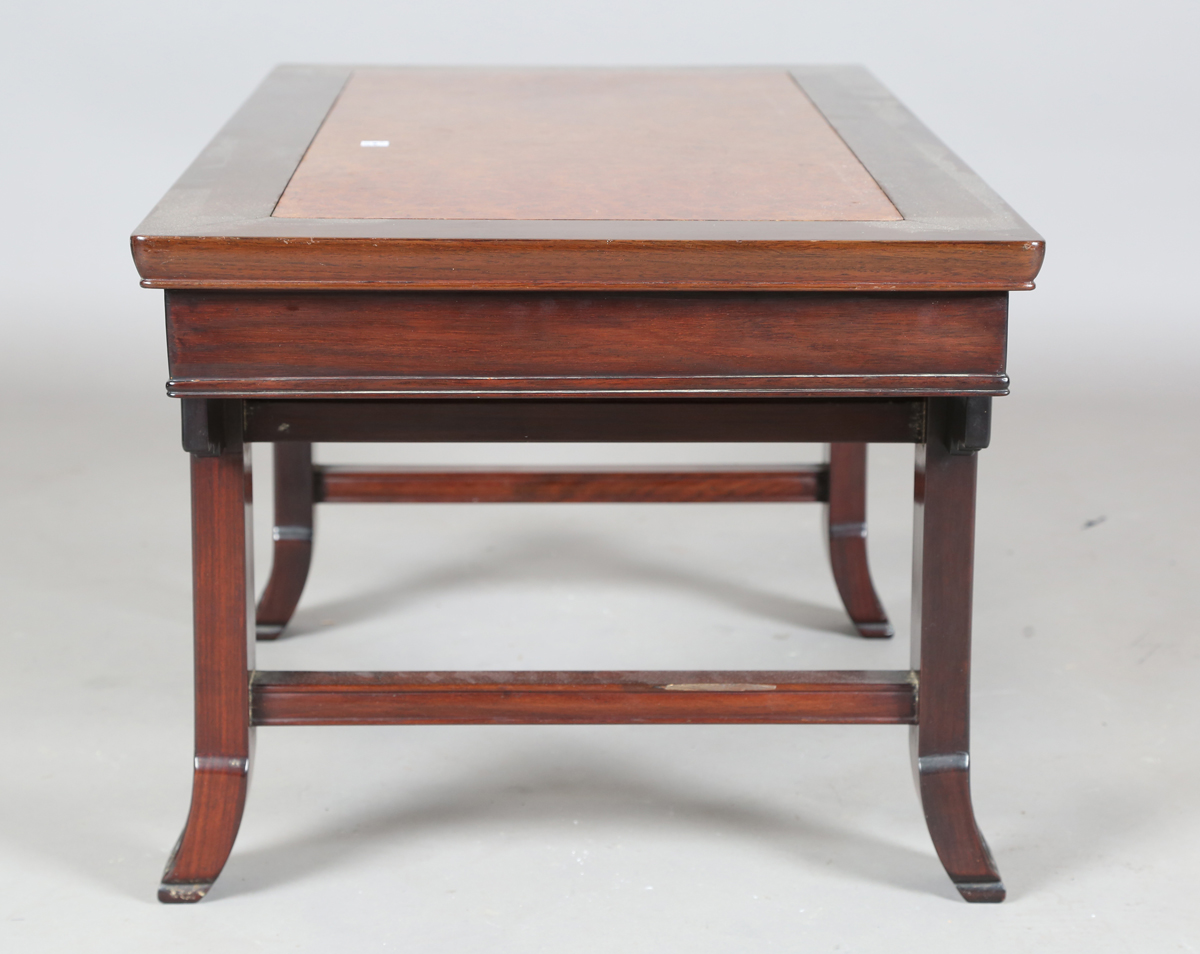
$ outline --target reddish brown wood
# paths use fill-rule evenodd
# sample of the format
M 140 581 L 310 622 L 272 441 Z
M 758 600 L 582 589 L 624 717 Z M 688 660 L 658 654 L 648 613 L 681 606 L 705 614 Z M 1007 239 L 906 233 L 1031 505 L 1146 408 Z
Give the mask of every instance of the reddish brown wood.
M 850 440 L 878 443 L 914 443 L 924 439 L 925 401 L 913 400 L 709 400 L 705 399 L 601 400 L 583 398 L 520 400 L 253 400 L 245 402 L 248 441 L 430 442 L 525 442 L 529 441 L 620 442 L 820 442 Z
M 197 760 L 191 813 L 161 888 L 163 901 L 194 901 L 206 892 L 231 850 L 245 798 L 251 718 L 269 724 L 429 722 L 914 722 L 914 753 L 924 809 L 938 854 L 967 900 L 1000 900 L 1004 891 L 970 806 L 967 724 L 974 455 L 985 442 L 989 396 L 1005 392 L 1006 290 L 1031 287 L 1044 253 L 1041 238 L 864 71 L 841 67 L 794 68 L 790 73 L 830 127 L 816 137 L 849 163 L 861 196 L 875 194 L 860 172 L 874 179 L 900 217 L 857 221 L 848 180 L 816 197 L 844 220 L 797 221 L 796 194 L 836 169 L 805 170 L 798 150 L 794 181 L 774 161 L 800 121 L 790 87 L 780 126 L 691 142 L 683 132 L 740 126 L 758 114 L 713 94 L 704 109 L 663 110 L 629 73 L 620 116 L 648 108 L 669 136 L 590 116 L 585 134 L 616 130 L 625 148 L 562 157 L 560 132 L 578 117 L 543 99 L 529 113 L 559 116 L 548 154 L 512 147 L 502 137 L 529 130 L 513 97 L 479 121 L 490 130 L 488 148 L 443 159 L 427 141 L 412 170 L 443 165 L 449 181 L 484 167 L 492 184 L 484 194 L 403 181 L 457 219 L 293 218 L 324 152 L 320 146 L 278 216 L 272 214 L 353 70 L 345 67 L 284 67 L 274 73 L 161 202 L 132 239 L 134 258 L 147 286 L 169 288 L 170 394 L 189 397 L 183 439 L 193 458 L 196 597 Z M 259 674 L 250 694 L 250 571 L 242 426 L 246 439 L 302 445 L 312 441 L 912 441 L 922 445 L 918 468 L 914 663 L 920 682 L 911 673 Z M 841 482 L 836 451 L 830 515 L 836 541 L 855 537 L 865 488 L 853 466 Z M 858 617 L 869 585 L 864 549 L 833 543 L 839 586 Z M 379 185 L 351 168 L 323 198 L 361 202 L 323 213 L 396 214 L 349 192 Z M 558 475 L 504 493 L 594 499 L 600 485 Z M 281 552 L 264 603 L 294 604 L 302 576 Z M 702 168 L 753 180 L 749 191 L 693 189 Z M 460 108 L 430 86 L 423 108 L 464 130 Z M 538 171 L 537 187 L 497 192 L 522 170 L 494 166 L 505 155 Z M 575 175 L 598 158 L 613 175 L 644 176 L 640 187 Z M 697 214 L 699 208 L 743 218 L 664 222 L 646 216 Z M 745 72 L 713 71 L 703 81 L 736 86 Z M 519 218 L 577 210 L 606 219 Z M 663 184 L 664 161 L 675 160 L 680 174 Z M 634 139 L 652 150 L 639 158 L 627 149 Z M 311 479 L 308 459 L 292 476 Z M 950 422 L 948 395 L 961 413 Z
M 257 639 L 272 640 L 280 635 L 293 615 L 303 590 L 310 567 L 313 546 L 315 486 L 311 444 L 304 442 L 274 444 L 274 495 L 273 560 L 271 573 L 257 608 L 256 619 Z
M 835 442 L 829 447 L 827 531 L 831 565 L 835 581 L 848 614 L 862 636 L 870 638 L 890 638 L 894 632 L 872 584 L 867 556 L 866 491 L 867 444 Z
M 235 839 L 244 807 L 252 748 L 249 706 L 248 671 L 253 668 L 252 544 L 247 475 L 249 447 L 242 444 L 235 422 L 227 422 L 225 447 L 219 456 L 192 456 L 195 671 L 195 757 L 192 801 L 185 828 L 164 872 L 158 898 L 164 902 L 194 902 L 203 897 L 224 866 Z
M 257 384 L 251 379 L 174 380 L 168 383 L 168 394 L 173 397 L 318 398 L 340 397 L 366 399 L 381 395 L 418 398 L 459 397 L 615 398 L 620 399 L 652 398 L 777 397 L 840 396 L 851 398 L 968 395 L 994 396 L 1008 394 L 1008 375 L 937 375 L 899 374 L 895 375 L 825 375 L 809 377 L 729 377 L 715 381 L 693 378 L 502 378 L 478 378 L 467 383 L 450 379 L 420 380 L 369 376 L 313 379 L 268 378 Z
M 375 68 L 354 70 L 298 166 L 273 213 L 274 217 L 356 219 L 896 221 L 902 216 L 785 69 L 541 69 Z
M 165 289 L 260 290 L 465 290 L 532 291 L 546 290 L 687 291 L 1006 291 L 1031 289 L 1044 255 L 1043 241 L 995 242 L 968 239 L 879 242 L 877 248 L 865 241 L 801 241 L 711 242 L 700 237 L 671 241 L 538 239 L 518 240 L 471 238 L 447 242 L 433 239 L 319 238 L 305 240 L 264 237 L 229 238 L 222 236 L 134 236 L 134 257 L 146 287 Z
M 370 468 L 346 466 L 324 466 L 317 468 L 317 499 L 324 502 L 393 503 L 514 503 L 547 502 L 593 503 L 740 502 L 812 502 L 824 499 L 824 466 L 791 466 L 679 471 L 651 468 L 612 470 L 547 471 L 508 469 L 468 469 Z
M 1031 287 L 1045 251 L 1041 238 L 864 70 L 854 67 L 794 67 L 789 72 L 904 217 L 894 221 L 788 221 L 785 201 L 760 218 L 735 221 L 650 221 L 634 219 L 488 219 L 486 208 L 461 210 L 469 219 L 315 219 L 272 216 L 273 210 L 354 68 L 290 66 L 276 70 L 158 205 L 133 237 L 133 255 L 147 287 L 442 289 L 621 288 L 643 290 L 683 289 L 876 290 L 1017 289 Z M 667 137 L 656 137 L 658 151 L 642 159 L 652 165 L 679 147 Z M 810 177 L 797 156 L 796 182 Z M 721 143 L 722 156 L 737 144 Z
M 977 457 L 976 453 L 951 454 L 947 446 L 948 401 L 930 401 L 927 442 L 917 448 L 915 503 L 912 665 L 919 673 L 919 724 L 912 729 L 914 766 L 929 832 L 944 867 L 966 901 L 1003 901 L 1006 892 L 990 851 L 976 823 L 969 787 L 969 702 L 975 499 Z
M 168 295 L 168 342 L 172 394 L 185 395 L 428 393 L 442 394 L 579 393 L 798 394 L 1002 393 L 1005 389 L 1007 297 L 1004 293 L 923 295 L 780 294 L 631 296 L 385 293 L 330 293 L 324 294 L 173 292 Z
M 414 673 L 258 672 L 253 680 L 253 720 L 258 725 L 716 723 L 911 723 L 914 719 L 915 689 L 909 672 L 716 672 L 418 672 Z

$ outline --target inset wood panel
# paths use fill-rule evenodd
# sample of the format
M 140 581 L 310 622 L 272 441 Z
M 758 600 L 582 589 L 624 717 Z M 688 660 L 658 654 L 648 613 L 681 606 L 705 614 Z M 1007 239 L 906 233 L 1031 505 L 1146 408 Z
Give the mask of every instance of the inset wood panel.
M 558 295 L 395 293 L 328 293 L 324 294 L 173 292 L 168 297 L 168 340 L 173 394 L 551 393 L 818 393 L 1003 392 L 1007 302 L 1003 292 L 919 296 L 902 294 Z
M 743 220 L 824 221 L 898 220 L 902 216 L 785 69 L 376 69 L 356 69 L 329 113 L 274 210 L 275 217 L 352 219 L 573 220 Z

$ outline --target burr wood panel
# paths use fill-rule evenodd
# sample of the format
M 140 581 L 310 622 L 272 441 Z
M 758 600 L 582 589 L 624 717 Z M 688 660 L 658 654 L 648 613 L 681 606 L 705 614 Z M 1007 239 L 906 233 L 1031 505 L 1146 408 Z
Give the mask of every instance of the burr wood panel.
M 785 69 L 547 69 L 376 68 L 354 70 L 272 212 L 275 217 L 354 219 L 688 220 L 862 221 L 902 218 L 866 170 Z

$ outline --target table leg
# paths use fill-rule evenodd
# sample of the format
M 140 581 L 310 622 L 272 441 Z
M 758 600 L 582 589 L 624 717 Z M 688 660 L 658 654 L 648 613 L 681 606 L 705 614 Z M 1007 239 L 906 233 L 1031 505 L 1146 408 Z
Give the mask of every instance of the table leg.
M 926 444 L 917 446 L 913 576 L 912 668 L 919 673 L 918 724 L 910 729 L 915 773 L 927 824 L 940 860 L 963 897 L 968 901 L 999 902 L 1006 895 L 996 865 L 975 820 L 969 785 L 969 692 L 975 501 L 977 454 L 972 452 L 951 453 L 949 436 L 951 400 L 935 399 L 929 402 Z
M 273 559 L 271 573 L 257 608 L 256 627 L 257 639 L 272 640 L 281 634 L 292 617 L 301 595 L 308 575 L 312 555 L 314 516 L 314 480 L 311 442 L 283 442 L 274 444 L 274 496 Z
M 185 828 L 166 867 L 158 900 L 169 903 L 197 901 L 205 895 L 221 871 L 232 848 L 242 816 L 252 753 L 253 730 L 250 724 L 249 673 L 253 666 L 252 546 L 249 487 L 249 445 L 243 446 L 239 433 L 213 456 L 191 455 L 193 544 L 195 671 L 195 756 L 192 801 Z
M 858 631 L 865 638 L 890 638 L 894 632 L 873 586 L 868 565 L 866 543 L 866 465 L 867 445 L 863 443 L 831 443 L 829 447 L 827 526 L 830 561 L 835 581 L 847 612 Z

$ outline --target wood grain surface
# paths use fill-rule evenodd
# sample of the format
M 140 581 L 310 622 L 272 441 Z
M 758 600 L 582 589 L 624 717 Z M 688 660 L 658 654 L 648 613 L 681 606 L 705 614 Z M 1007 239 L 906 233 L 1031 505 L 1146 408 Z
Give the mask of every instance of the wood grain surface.
M 827 533 L 829 556 L 835 582 L 848 614 L 861 635 L 868 638 L 888 638 L 895 634 L 875 589 L 870 573 L 867 552 L 866 491 L 867 469 L 867 445 L 863 443 L 832 442 L 829 446 L 829 463 L 827 471 Z
M 238 401 L 222 404 L 224 444 L 219 455 L 191 457 L 195 714 L 195 747 L 192 798 L 186 824 L 164 872 L 158 898 L 165 903 L 193 902 L 202 898 L 221 871 L 232 848 L 243 814 L 252 756 L 254 731 L 250 720 L 249 673 L 254 668 L 252 523 L 249 470 L 249 447 L 242 442 Z
M 557 295 L 398 293 L 229 293 L 180 291 L 168 296 L 168 342 L 172 395 L 355 394 L 585 394 L 598 393 L 780 394 L 1003 393 L 1007 308 L 1005 293 L 973 293 L 920 296 L 907 294 Z
M 786 70 L 736 69 L 358 69 L 352 74 L 292 177 L 273 214 L 293 218 L 692 220 L 898 220 L 898 211 Z
M 791 465 L 678 470 L 651 467 L 562 471 L 558 470 L 474 468 L 445 469 L 326 466 L 315 468 L 316 499 L 320 502 L 365 503 L 542 503 L 793 502 L 816 502 L 826 499 L 826 467 L 819 465 Z
M 483 724 L 752 723 L 913 723 L 916 719 L 916 680 L 906 671 L 569 672 L 262 672 L 255 673 L 252 683 L 252 718 L 255 725 Z
M 311 563 L 313 548 L 315 486 L 311 444 L 304 442 L 281 442 L 273 445 L 274 469 L 274 518 L 271 572 L 256 609 L 256 633 L 259 640 L 275 639 L 282 633 L 293 614 L 303 591 Z
M 1045 251 L 1041 237 L 867 72 L 857 67 L 782 67 L 777 71 L 681 71 L 679 75 L 712 84 L 743 76 L 769 77 L 791 110 L 802 111 L 811 102 L 902 218 L 790 221 L 786 201 L 762 219 L 665 220 L 635 217 L 652 213 L 627 209 L 624 218 L 299 218 L 272 213 L 356 67 L 299 65 L 277 68 L 147 217 L 132 237 L 133 256 L 147 288 L 563 289 L 1011 290 L 1031 287 Z M 829 177 L 831 209 L 854 192 L 835 164 L 820 174 Z M 715 187 L 687 198 L 688 203 L 746 201 Z M 386 162 L 387 148 L 355 146 L 364 162 Z M 596 204 L 587 182 L 571 180 L 578 202 Z M 544 183 L 557 204 L 570 199 L 565 182 Z M 796 154 L 796 183 L 818 181 L 802 170 L 803 154 Z M 615 176 L 646 176 L 640 158 Z M 446 70 L 406 70 L 406 76 L 446 76 Z M 743 167 L 732 161 L 713 174 L 728 175 Z M 513 204 L 498 191 L 487 201 Z M 659 200 L 644 190 L 637 204 Z M 483 154 L 458 161 L 487 164 Z M 785 75 L 803 91 L 792 96 Z M 755 135 L 784 135 L 764 128 Z M 765 105 L 750 112 L 765 116 Z
M 970 790 L 970 685 L 977 453 L 953 453 L 950 447 L 951 401 L 931 400 L 926 443 L 918 445 L 914 494 L 913 582 L 911 654 L 912 668 L 920 674 L 920 720 L 910 731 L 913 766 L 930 835 L 942 864 L 966 901 L 1001 902 L 1006 895 L 996 864 L 976 821 Z

